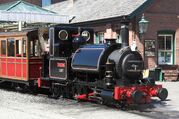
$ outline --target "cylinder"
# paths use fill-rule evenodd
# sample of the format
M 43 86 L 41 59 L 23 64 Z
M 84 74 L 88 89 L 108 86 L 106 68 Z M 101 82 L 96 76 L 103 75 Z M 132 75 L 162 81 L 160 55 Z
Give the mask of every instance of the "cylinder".
M 142 92 L 141 92 L 137 90 L 132 93 L 132 98 L 135 103 L 140 103 L 140 102 L 143 97 L 143 96 Z
M 108 91 L 102 90 L 100 94 L 101 97 L 105 100 L 111 102 L 109 101 L 113 101 L 113 92 L 112 91 Z

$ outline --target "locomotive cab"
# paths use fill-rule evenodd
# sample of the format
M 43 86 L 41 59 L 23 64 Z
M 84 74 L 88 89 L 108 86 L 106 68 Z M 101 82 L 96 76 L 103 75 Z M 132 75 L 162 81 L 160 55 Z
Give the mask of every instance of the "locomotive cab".
M 74 48 L 74 46 L 81 44 L 85 44 L 92 43 L 93 41 L 93 30 L 88 28 L 73 27 L 69 27 L 65 26 L 66 27 L 59 26 L 55 26 L 57 27 L 52 27 L 49 29 L 50 47 L 50 56 L 53 57 L 70 57 L 72 54 L 77 48 Z
M 71 57 L 72 55 L 75 51 L 77 49 L 82 45 L 89 43 L 92 43 L 93 39 L 93 30 L 88 28 L 72 27 L 61 27 L 58 26 L 50 28 L 49 32 L 50 32 L 49 36 L 50 40 L 50 44 L 51 48 L 50 51 L 50 55 L 49 68 L 50 66 L 49 76 L 52 80 L 55 79 L 61 81 L 69 79 L 71 77 L 69 77 L 71 69 L 69 64 L 71 63 Z

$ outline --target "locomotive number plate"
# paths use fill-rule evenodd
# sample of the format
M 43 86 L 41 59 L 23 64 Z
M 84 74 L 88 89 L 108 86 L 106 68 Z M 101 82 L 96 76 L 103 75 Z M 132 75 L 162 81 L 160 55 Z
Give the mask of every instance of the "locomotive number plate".
M 67 63 L 66 59 L 50 59 L 50 68 L 49 66 L 50 70 L 50 78 L 59 79 L 67 79 Z

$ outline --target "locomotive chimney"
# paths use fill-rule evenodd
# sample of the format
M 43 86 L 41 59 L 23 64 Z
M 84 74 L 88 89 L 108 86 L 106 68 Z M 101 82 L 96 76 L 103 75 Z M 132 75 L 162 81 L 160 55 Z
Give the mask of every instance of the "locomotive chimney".
M 120 32 L 122 43 L 122 47 L 130 46 L 129 45 L 129 22 L 125 21 L 127 22 L 121 22 L 121 28 Z

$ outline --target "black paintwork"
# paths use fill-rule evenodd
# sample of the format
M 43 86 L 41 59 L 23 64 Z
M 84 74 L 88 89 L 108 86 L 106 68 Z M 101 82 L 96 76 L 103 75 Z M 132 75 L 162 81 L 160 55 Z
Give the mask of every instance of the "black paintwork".
M 48 77 L 49 75 L 49 54 L 44 54 L 42 57 L 42 61 L 43 65 L 42 63 L 41 76 L 44 77 Z
M 60 26 L 62 27 L 56 26 L 55 27 L 51 27 L 49 31 L 50 45 L 50 55 L 53 57 L 70 57 L 73 52 L 74 52 L 76 48 L 74 50 L 73 47 L 74 49 L 73 45 L 76 43 L 73 44 L 73 40 L 75 40 L 75 38 L 81 36 L 81 33 L 84 31 L 88 31 L 91 35 L 89 36 L 91 36 L 89 40 L 85 42 L 88 43 L 92 43 L 93 41 L 93 34 L 94 34 L 92 29 L 87 28 L 73 27 L 65 26 L 67 27 Z M 59 36 L 59 32 L 62 30 L 66 30 L 68 34 L 68 38 L 65 40 L 60 39 Z

